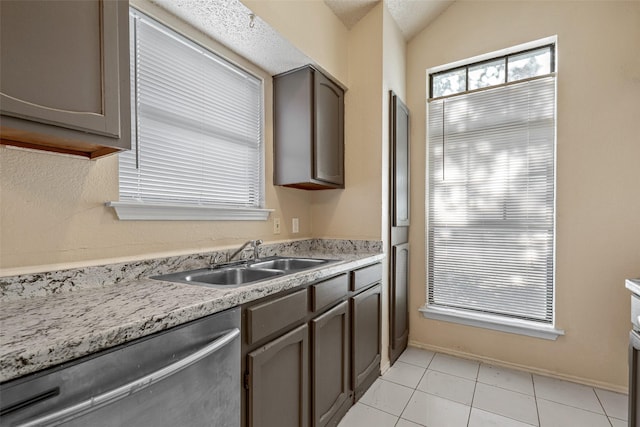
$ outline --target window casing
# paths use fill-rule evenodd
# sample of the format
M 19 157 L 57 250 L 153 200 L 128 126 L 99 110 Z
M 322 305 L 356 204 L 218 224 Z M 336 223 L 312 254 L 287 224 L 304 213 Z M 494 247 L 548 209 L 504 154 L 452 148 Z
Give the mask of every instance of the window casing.
M 547 45 L 449 69 L 429 76 L 430 94 L 437 96 L 428 100 L 427 247 L 427 302 L 422 314 L 428 317 L 553 339 L 562 332 L 554 329 L 555 145 L 556 86 L 554 45 Z
M 264 208 L 264 186 L 263 89 L 262 80 L 131 7 L 130 12 L 131 84 L 132 92 L 132 150 L 119 154 L 120 202 L 111 202 L 121 219 L 265 219 L 269 211 Z

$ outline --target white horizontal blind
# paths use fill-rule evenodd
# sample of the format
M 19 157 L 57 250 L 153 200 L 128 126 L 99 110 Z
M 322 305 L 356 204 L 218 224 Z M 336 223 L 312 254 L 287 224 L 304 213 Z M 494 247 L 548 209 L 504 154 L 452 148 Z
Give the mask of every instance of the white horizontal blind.
M 520 83 L 434 100 L 428 105 L 428 201 L 428 305 L 504 316 L 551 324 L 553 318 L 554 247 L 555 97 L 555 76 L 548 76 Z
M 185 205 L 258 208 L 263 206 L 263 105 L 261 80 L 172 31 L 139 12 L 131 9 L 131 57 L 133 129 L 132 150 L 120 155 L 120 201 L 129 201 L 180 204 Z

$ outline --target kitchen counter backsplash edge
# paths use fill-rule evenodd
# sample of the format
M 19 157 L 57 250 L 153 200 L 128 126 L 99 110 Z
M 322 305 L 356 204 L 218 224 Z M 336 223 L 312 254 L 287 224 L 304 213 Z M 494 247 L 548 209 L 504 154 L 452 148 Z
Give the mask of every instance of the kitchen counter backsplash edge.
M 163 274 L 206 267 L 212 256 L 230 255 L 234 249 L 223 250 L 138 261 L 69 269 L 40 273 L 0 277 L 0 301 L 6 302 L 25 298 L 38 297 L 113 285 Z M 302 253 L 320 253 L 328 256 L 351 253 L 382 253 L 382 242 L 371 240 L 313 239 L 286 242 L 266 243 L 260 247 L 260 256 L 265 257 L 278 255 L 293 256 Z

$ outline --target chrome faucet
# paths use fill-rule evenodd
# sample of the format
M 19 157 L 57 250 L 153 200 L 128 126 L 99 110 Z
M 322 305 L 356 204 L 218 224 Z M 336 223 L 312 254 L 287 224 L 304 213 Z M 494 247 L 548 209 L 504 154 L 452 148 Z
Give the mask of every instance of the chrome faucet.
M 214 268 L 218 265 L 224 263 L 226 260 L 226 253 L 218 253 L 216 252 L 211 255 L 209 262 L 209 268 Z
M 256 239 L 258 240 L 251 240 L 246 242 L 237 250 L 231 255 L 227 258 L 227 262 L 229 262 L 235 257 L 243 251 L 247 246 L 251 245 L 253 248 L 253 260 L 254 260 L 258 259 L 259 255 L 259 246 L 264 242 L 260 239 Z

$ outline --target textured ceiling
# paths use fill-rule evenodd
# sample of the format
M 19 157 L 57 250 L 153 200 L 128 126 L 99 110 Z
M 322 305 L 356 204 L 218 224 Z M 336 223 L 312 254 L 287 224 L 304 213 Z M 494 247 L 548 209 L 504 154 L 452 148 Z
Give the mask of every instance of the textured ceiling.
M 433 21 L 447 8 L 452 4 L 454 0 L 385 0 L 390 13 L 398 25 L 406 40 L 410 40 Z
M 448 7 L 452 4 L 454 0 L 384 0 L 391 15 L 398 25 L 406 40 L 410 40 L 436 18 Z M 381 0 L 324 0 L 325 3 L 344 24 L 347 28 L 351 28 L 375 6 Z
M 151 0 L 157 5 L 185 21 L 238 54 L 249 59 L 259 67 L 274 75 L 308 64 L 313 64 L 312 60 L 296 48 L 269 25 L 256 16 L 252 19 L 252 12 L 238 0 Z
M 324 0 L 325 3 L 343 23 L 349 30 L 374 7 L 381 0 Z
M 255 15 L 239 0 L 150 0 L 155 4 L 188 23 L 240 55 L 249 59 L 259 67 L 274 75 L 308 64 L 318 65 L 264 21 Z M 455 0 L 384 0 L 392 16 L 399 26 L 406 40 L 410 39 L 443 12 Z M 379 0 L 323 0 L 349 29 L 381 1 Z

